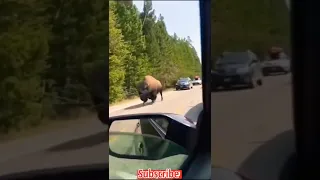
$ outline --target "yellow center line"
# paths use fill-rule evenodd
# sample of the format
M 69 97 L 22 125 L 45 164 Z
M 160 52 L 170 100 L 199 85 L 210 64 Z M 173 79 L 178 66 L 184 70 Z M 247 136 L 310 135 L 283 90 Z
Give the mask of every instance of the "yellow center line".
M 113 136 L 109 137 L 109 143 L 115 142 L 118 138 L 117 136 Z M 126 131 L 127 128 L 123 127 L 125 128 L 122 128 L 117 132 L 121 132 Z
M 178 107 L 175 111 L 175 114 L 184 115 L 185 111 L 185 109 L 181 107 L 179 109 Z

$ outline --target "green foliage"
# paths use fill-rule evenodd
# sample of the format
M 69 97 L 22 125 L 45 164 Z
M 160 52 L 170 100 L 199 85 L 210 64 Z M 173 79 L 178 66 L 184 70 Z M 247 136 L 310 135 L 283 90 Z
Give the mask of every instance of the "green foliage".
M 24 122 L 28 122 L 28 125 L 34 125 L 40 122 L 42 118 L 42 105 L 41 101 L 44 95 L 42 79 L 42 75 L 47 67 L 46 62 L 48 54 L 48 30 L 44 25 L 46 20 L 38 18 L 37 14 L 41 11 L 32 12 L 30 8 L 33 8 L 37 6 L 31 6 L 28 1 L 23 2 L 10 0 L 12 1 L 0 1 L 1 16 L 0 21 L 1 26 L 0 31 L 0 57 L 1 61 L 0 70 L 0 106 L 1 110 L 0 115 L 0 132 L 8 132 L 10 128 L 20 129 L 20 127 Z M 23 13 L 27 13 L 29 15 L 24 15 Z M 12 13 L 16 11 L 19 13 Z
M 114 1 L 96 0 L 70 0 L 66 1 L 50 0 L 2 0 L 0 4 L 0 94 L 0 133 L 7 133 L 11 130 L 17 130 L 41 124 L 44 119 L 56 120 L 61 119 L 62 115 L 69 115 L 71 110 L 81 108 L 92 109 L 92 101 L 87 86 L 88 76 L 92 69 L 97 67 L 109 60 L 109 102 L 112 103 L 137 94 L 136 85 L 144 76 L 150 74 L 161 80 L 165 84 L 169 84 L 180 76 L 192 76 L 200 72 L 199 60 L 195 53 L 194 49 L 187 40 L 168 35 L 163 18 L 155 16 L 151 1 L 148 2 L 144 12 L 139 12 L 136 7 L 127 3 L 118 3 Z
M 108 56 L 106 50 L 108 46 L 108 16 L 107 12 L 108 6 L 107 1 L 99 0 L 71 0 L 67 1 L 45 0 L 5 0 L 0 2 L 0 57 L 1 61 L 0 70 L 0 106 L 1 110 L 0 115 L 0 133 L 6 133 L 13 129 L 19 130 L 19 129 L 40 124 L 44 118 L 61 115 L 58 111 L 59 108 L 65 110 L 72 108 L 85 106 L 90 108 L 91 100 L 86 85 L 86 77 L 91 68 L 97 65 L 101 62 L 105 62 Z
M 117 26 L 116 17 L 113 11 L 113 9 L 114 5 L 110 5 L 109 12 L 109 24 L 110 28 L 109 29 L 109 55 L 110 53 L 109 60 L 109 100 L 110 102 L 114 102 L 118 100 L 121 100 L 124 96 L 124 92 L 123 87 L 125 76 L 125 69 L 124 65 L 125 61 L 129 57 L 129 50 L 128 45 L 124 42 L 123 37 L 121 33 L 121 31 Z
M 193 46 L 191 45 L 190 38 L 178 38 L 177 35 L 171 36 L 168 34 L 163 16 L 156 17 L 152 5 L 152 1 L 146 0 L 144 4 L 143 12 L 139 12 L 137 8 L 133 5 L 129 5 L 121 2 L 111 2 L 110 8 L 115 12 L 117 24 L 113 25 L 109 24 L 109 29 L 119 28 L 121 31 L 121 36 L 128 48 L 125 49 L 128 53 L 125 59 L 121 59 L 124 65 L 122 66 L 115 67 L 117 70 L 112 69 L 112 71 L 122 71 L 122 67 L 125 69 L 125 77 L 123 87 L 124 95 L 114 94 L 114 97 L 122 96 L 127 97 L 137 95 L 136 84 L 142 80 L 145 75 L 151 75 L 160 80 L 165 87 L 171 87 L 179 77 L 186 76 L 192 77 L 201 73 L 201 66 L 200 61 Z M 122 40 L 117 42 L 122 45 Z
M 117 15 L 117 24 L 121 30 L 124 39 L 127 44 L 129 49 L 130 55 L 126 57 L 124 61 L 125 75 L 124 88 L 126 93 L 125 96 L 131 96 L 136 95 L 136 85 L 148 72 L 149 63 L 147 57 L 145 53 L 146 45 L 142 30 L 142 22 L 139 17 L 139 13 L 138 9 L 134 6 L 127 5 L 122 3 L 115 3 L 114 8 Z M 109 22 L 110 29 L 112 27 Z

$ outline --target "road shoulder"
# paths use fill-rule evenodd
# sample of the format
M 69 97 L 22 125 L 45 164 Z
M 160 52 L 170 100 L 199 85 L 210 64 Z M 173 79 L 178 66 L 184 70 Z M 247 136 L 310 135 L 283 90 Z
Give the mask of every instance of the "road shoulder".
M 120 102 L 113 105 L 109 105 L 109 114 L 110 114 L 117 111 L 122 110 L 128 107 L 140 104 L 143 102 L 138 98 L 140 97 L 136 97 L 136 98 L 125 100 Z M 163 96 L 167 95 L 173 92 L 174 90 L 173 88 L 169 88 L 167 89 L 163 92 Z

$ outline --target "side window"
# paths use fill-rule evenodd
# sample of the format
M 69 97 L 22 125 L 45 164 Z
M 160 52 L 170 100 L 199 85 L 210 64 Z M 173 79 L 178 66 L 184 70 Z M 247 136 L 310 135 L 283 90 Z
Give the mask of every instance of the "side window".
M 164 133 L 164 135 L 166 134 L 169 124 L 168 120 L 166 119 L 153 119 L 151 120 L 142 120 L 140 121 L 141 131 L 142 134 L 147 134 L 156 136 L 161 137 L 161 133 Z
M 156 119 L 154 120 L 166 133 L 169 125 L 169 124 L 168 120 L 164 119 Z

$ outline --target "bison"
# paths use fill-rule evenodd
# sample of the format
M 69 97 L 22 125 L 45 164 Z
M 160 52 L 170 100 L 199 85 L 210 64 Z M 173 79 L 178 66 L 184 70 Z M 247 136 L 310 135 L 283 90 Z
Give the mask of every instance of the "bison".
M 157 97 L 157 95 L 159 92 L 161 96 L 161 100 L 163 100 L 163 97 L 162 92 L 163 88 L 161 82 L 153 77 L 149 75 L 145 76 L 143 81 L 139 83 L 137 88 L 138 90 L 140 99 L 144 102 L 142 103 L 145 104 L 150 98 L 152 101 L 152 103 L 154 103 Z

